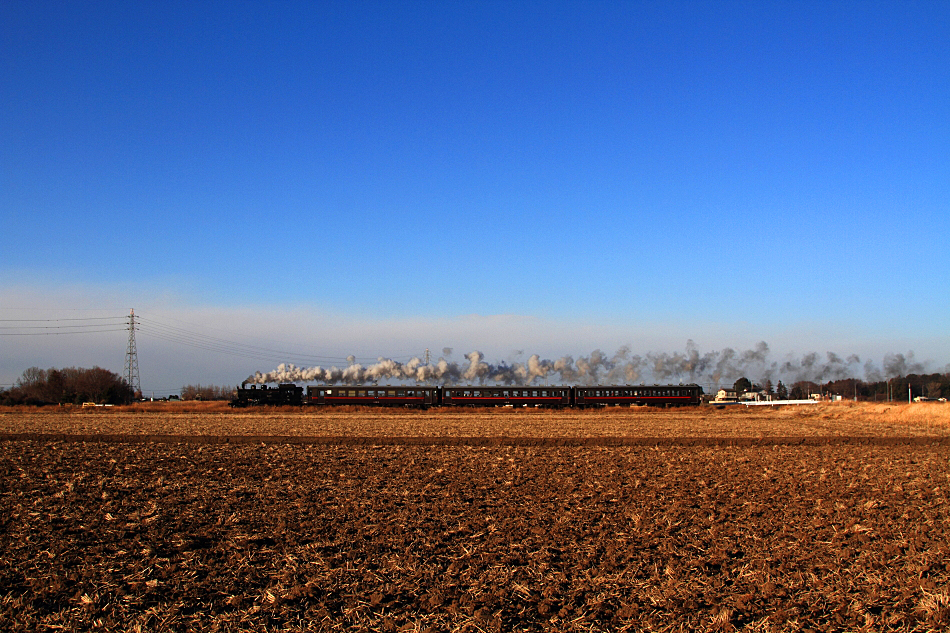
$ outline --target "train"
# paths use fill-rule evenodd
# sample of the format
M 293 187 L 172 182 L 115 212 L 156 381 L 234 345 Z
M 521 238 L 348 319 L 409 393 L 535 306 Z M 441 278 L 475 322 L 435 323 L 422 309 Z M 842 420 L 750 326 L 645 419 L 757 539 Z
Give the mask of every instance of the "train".
M 432 407 L 523 407 L 546 408 L 586 408 L 616 406 L 653 406 L 664 407 L 697 406 L 703 402 L 703 388 L 697 384 L 639 385 L 557 386 L 520 385 L 510 386 L 456 385 L 437 386 L 315 385 L 304 388 L 293 383 L 283 383 L 274 387 L 251 385 L 243 383 L 230 403 L 232 407 L 265 406 L 359 406 L 400 407 L 426 409 Z

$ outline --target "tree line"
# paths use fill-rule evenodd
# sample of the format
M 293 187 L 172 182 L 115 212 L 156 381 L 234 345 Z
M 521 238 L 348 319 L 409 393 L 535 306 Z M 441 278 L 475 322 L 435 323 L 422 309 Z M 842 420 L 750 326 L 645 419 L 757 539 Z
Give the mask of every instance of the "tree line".
M 98 404 L 127 404 L 142 396 L 134 393 L 124 378 L 113 372 L 96 366 L 90 369 L 84 368 L 42 369 L 35 366 L 25 370 L 12 388 L 5 390 L 0 389 L 0 406 L 22 405 L 38 406 L 60 404 L 81 404 L 89 401 Z M 235 392 L 233 387 L 198 384 L 181 387 L 181 400 L 230 400 Z
M 13 387 L 7 390 L 0 391 L 0 404 L 9 406 L 14 405 L 80 404 L 86 402 L 93 402 L 97 404 L 124 404 L 132 401 L 135 395 L 124 378 L 113 372 L 96 366 L 90 369 L 83 368 L 43 369 L 32 367 L 24 371 Z
M 885 401 L 889 400 L 906 401 L 909 397 L 950 398 L 950 373 L 911 374 L 880 381 L 866 381 L 854 378 L 841 379 L 820 383 L 809 381 L 796 381 L 789 388 L 781 380 L 774 386 L 769 378 L 755 384 L 746 377 L 739 378 L 733 385 L 738 395 L 746 392 L 763 392 L 777 399 L 808 399 L 812 394 L 837 395 L 847 399 L 856 399 L 860 401 Z
M 202 401 L 219 400 L 231 400 L 235 395 L 235 388 L 231 387 L 197 384 L 199 385 L 187 385 L 181 388 L 181 396 L 182 400 L 198 400 Z

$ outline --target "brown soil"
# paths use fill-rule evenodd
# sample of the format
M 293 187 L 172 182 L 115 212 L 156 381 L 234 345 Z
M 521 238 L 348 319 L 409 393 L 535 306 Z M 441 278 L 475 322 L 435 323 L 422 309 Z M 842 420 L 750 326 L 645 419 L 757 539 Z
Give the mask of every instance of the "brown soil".
M 770 408 L 735 406 L 720 410 L 710 406 L 676 409 L 620 408 L 574 411 L 507 409 L 433 409 L 426 411 L 368 408 L 265 408 L 234 411 L 221 403 L 157 403 L 150 405 L 93 409 L 48 407 L 27 409 L 0 409 L 0 434 L 43 433 L 100 435 L 259 436 L 331 438 L 427 437 L 432 438 L 490 437 L 521 438 L 762 438 L 825 437 L 848 438 L 950 437 L 950 405 L 928 403 L 888 405 L 840 403 Z
M 950 446 L 939 423 L 907 424 L 844 420 L 831 408 L 800 421 L 776 412 L 583 412 L 584 424 L 572 421 L 575 413 L 504 412 L 446 416 L 429 411 L 422 422 L 400 412 L 206 414 L 142 412 L 76 413 L 10 412 L 0 415 L 2 432 L 134 433 L 139 441 L 59 441 L 12 439 L 0 442 L 0 630 L 47 630 L 582 631 L 649 630 L 852 631 L 935 631 L 950 628 Z M 275 425 L 300 439 L 326 427 L 350 440 L 317 443 L 259 442 Z M 773 438 L 769 446 L 701 445 L 697 424 L 723 436 Z M 204 440 L 244 437 L 244 443 L 147 442 L 148 433 L 181 434 L 188 428 L 202 429 Z M 666 443 L 649 446 L 584 446 L 618 438 L 661 437 L 655 428 L 670 428 Z M 447 428 L 457 428 L 484 445 L 454 445 Z M 786 445 L 781 436 L 824 438 L 821 442 Z M 522 429 L 537 442 L 498 439 Z M 611 422 L 626 425 L 622 434 L 611 436 Z M 375 429 L 386 442 L 373 442 L 366 429 Z M 394 415 L 386 425 L 371 416 Z M 167 417 L 161 429 L 151 415 Z

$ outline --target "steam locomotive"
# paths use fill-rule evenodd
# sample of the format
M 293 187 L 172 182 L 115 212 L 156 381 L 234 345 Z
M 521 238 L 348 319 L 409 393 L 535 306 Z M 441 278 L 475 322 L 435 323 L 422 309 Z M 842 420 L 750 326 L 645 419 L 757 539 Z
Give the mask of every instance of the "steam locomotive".
M 231 407 L 264 406 L 338 406 L 342 405 L 426 408 L 439 406 L 474 407 L 520 407 L 575 408 L 617 406 L 656 406 L 663 407 L 696 406 L 702 403 L 703 389 L 697 384 L 597 386 L 474 386 L 336 386 L 320 385 L 304 388 L 293 383 L 284 383 L 274 387 L 251 385 L 241 385 L 231 403 Z

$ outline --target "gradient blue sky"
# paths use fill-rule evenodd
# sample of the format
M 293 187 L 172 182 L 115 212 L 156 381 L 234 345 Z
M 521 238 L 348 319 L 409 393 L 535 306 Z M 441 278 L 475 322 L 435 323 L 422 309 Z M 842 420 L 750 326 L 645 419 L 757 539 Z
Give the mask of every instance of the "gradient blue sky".
M 690 338 L 707 351 L 768 341 L 775 354 L 833 351 L 871 358 L 912 349 L 939 369 L 950 360 L 950 2 L 397 2 L 5 2 L 0 5 L 0 211 L 4 236 L 0 259 L 0 319 L 59 318 L 78 312 L 126 315 L 129 308 L 228 339 L 272 328 L 273 346 L 297 345 L 315 355 L 397 356 L 446 347 L 503 356 L 521 350 L 554 356 L 628 344 L 635 352 L 682 348 Z M 224 355 L 209 373 L 205 354 L 142 334 L 138 343 L 144 383 L 232 382 L 269 365 Z M 11 383 L 25 367 L 99 364 L 121 372 L 125 340 L 117 334 L 118 347 L 100 355 L 81 337 L 4 337 L 0 383 Z

